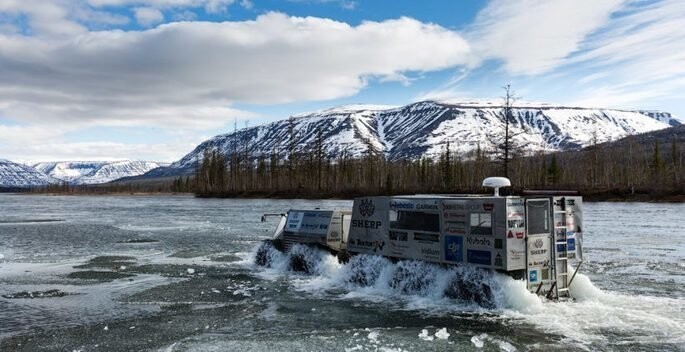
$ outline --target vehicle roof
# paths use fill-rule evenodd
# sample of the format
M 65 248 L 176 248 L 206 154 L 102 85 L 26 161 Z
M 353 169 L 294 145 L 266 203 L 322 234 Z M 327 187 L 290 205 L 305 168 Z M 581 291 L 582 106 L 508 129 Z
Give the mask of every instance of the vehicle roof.
M 413 199 L 417 199 L 421 200 L 426 199 L 486 199 L 501 199 L 522 198 L 519 196 L 496 196 L 489 194 L 417 194 L 413 195 L 405 195 L 383 196 L 378 196 L 381 197 L 392 198 Z M 361 198 L 369 198 L 367 197 L 358 197 Z

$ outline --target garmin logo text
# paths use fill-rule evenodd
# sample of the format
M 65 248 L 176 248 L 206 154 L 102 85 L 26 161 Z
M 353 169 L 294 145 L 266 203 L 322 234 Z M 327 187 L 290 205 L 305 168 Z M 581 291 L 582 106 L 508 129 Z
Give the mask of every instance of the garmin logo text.
M 416 208 L 420 210 L 438 210 L 438 208 L 437 204 L 424 204 L 421 203 L 417 204 Z

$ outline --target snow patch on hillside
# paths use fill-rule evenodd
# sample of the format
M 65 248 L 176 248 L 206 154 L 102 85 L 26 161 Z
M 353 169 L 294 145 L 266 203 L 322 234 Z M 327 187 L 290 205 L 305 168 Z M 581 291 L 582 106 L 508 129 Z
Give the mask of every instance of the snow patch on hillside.
M 161 163 L 146 161 L 137 161 L 123 160 L 121 161 L 74 161 L 52 162 L 44 162 L 33 164 L 34 168 L 56 179 L 73 184 L 97 184 L 109 182 L 124 177 L 138 176 L 158 167 L 167 165 Z
M 175 170 L 186 170 L 177 172 L 189 172 L 205 151 L 217 151 L 229 155 L 238 148 L 249 147 L 253 156 L 277 154 L 282 158 L 287 157 L 292 151 L 305 154 L 313 152 L 319 140 L 323 141 L 324 153 L 328 158 L 337 158 L 344 154 L 353 157 L 359 157 L 371 152 L 380 153 L 390 160 L 411 159 L 426 157 L 434 158 L 444 151 L 448 143 L 451 151 L 464 155 L 478 148 L 485 150 L 491 149 L 496 136 L 502 133 L 504 122 L 500 100 L 451 99 L 434 101 L 429 100 L 398 107 L 355 105 L 338 107 L 305 114 L 299 114 L 290 119 L 278 121 L 217 136 L 200 144 L 197 148 L 163 171 L 173 176 Z M 679 122 L 668 113 L 573 107 L 562 106 L 538 102 L 516 101 L 512 112 L 510 127 L 518 142 L 531 152 L 540 151 L 556 151 L 578 149 L 592 144 L 615 140 L 631 134 L 643 133 L 666 128 Z
M 17 163 L 4 159 L 0 159 L 0 187 L 31 187 L 44 186 L 53 183 L 58 183 L 59 181 L 29 166 Z

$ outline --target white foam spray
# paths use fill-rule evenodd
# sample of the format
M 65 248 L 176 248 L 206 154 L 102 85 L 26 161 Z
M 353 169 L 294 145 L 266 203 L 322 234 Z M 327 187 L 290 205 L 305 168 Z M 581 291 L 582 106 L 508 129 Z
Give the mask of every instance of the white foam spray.
M 628 295 L 599 290 L 584 274 L 577 274 L 570 289 L 575 301 L 565 302 L 548 302 L 527 290 L 525 282 L 499 273 L 485 271 L 471 267 L 447 267 L 419 261 L 402 261 L 395 263 L 379 256 L 361 255 L 354 256 L 346 265 L 339 264 L 337 258 L 324 251 L 296 245 L 290 253 L 282 253 L 272 248 L 268 255 L 272 261 L 269 268 L 261 271 L 267 278 L 292 273 L 289 262 L 293 253 L 304 258 L 311 268 L 309 275 L 297 276 L 291 280 L 294 289 L 319 295 L 334 294 L 340 299 L 360 299 L 372 302 L 387 302 L 388 308 L 397 308 L 398 301 L 401 309 L 419 310 L 432 314 L 452 314 L 462 312 L 487 312 L 499 319 L 511 319 L 522 320 L 544 331 L 562 335 L 575 345 L 589 347 L 594 343 L 603 343 L 607 329 L 625 335 L 625 343 L 667 343 L 677 345 L 685 345 L 685 300 L 672 298 Z M 485 343 L 491 343 L 506 351 L 512 351 L 516 348 L 505 341 L 500 341 L 488 336 L 477 335 L 471 339 L 475 347 L 480 347 Z M 427 333 L 420 338 L 435 338 Z

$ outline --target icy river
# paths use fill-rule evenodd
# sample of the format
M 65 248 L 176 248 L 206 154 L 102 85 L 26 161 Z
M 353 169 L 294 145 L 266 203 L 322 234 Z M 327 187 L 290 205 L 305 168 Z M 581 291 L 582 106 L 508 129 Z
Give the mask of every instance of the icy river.
M 313 275 L 290 272 L 274 252 L 275 263 L 270 269 L 254 265 L 255 253 L 260 241 L 270 236 L 275 222 L 260 223 L 260 214 L 292 208 L 351 206 L 351 201 L 197 199 L 185 196 L 49 196 L 1 194 L 0 199 L 0 351 L 148 351 L 472 351 L 627 350 L 685 351 L 685 204 L 607 203 L 586 203 L 584 209 L 586 261 L 571 287 L 575 302 L 545 302 L 526 291 L 523 283 L 495 273 L 485 277 L 493 292 L 493 305 L 486 308 L 472 301 L 447 298 L 443 294 L 454 273 L 447 269 L 418 263 L 392 263 L 369 256 L 343 266 L 328 254 L 310 253 L 315 266 Z M 363 285 L 351 279 L 361 271 L 376 272 L 376 280 Z

